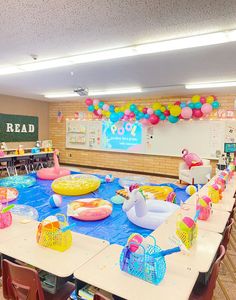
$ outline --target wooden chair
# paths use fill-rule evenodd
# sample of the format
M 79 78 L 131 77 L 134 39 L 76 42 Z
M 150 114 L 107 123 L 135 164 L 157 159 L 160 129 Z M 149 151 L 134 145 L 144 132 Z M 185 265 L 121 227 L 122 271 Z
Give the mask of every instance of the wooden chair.
M 74 284 L 68 282 L 64 284 L 62 288 L 58 290 L 56 294 L 51 294 L 42 289 L 41 283 L 37 271 L 34 269 L 23 266 L 16 264 L 4 259 L 3 262 L 3 294 L 5 299 L 16 300 L 67 300 L 75 288 Z
M 225 249 L 223 245 L 221 245 L 218 257 L 214 263 L 210 277 L 207 285 L 206 286 L 202 286 L 201 289 L 197 289 L 193 291 L 189 298 L 189 300 L 209 300 L 213 298 L 214 289 L 215 289 L 220 266 L 225 254 Z M 221 284 L 218 280 L 218 282 L 221 288 Z

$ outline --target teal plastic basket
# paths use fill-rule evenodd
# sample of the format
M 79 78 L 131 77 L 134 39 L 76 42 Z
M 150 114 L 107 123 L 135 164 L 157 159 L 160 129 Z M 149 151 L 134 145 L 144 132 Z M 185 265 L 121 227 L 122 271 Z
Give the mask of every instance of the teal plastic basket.
M 129 246 L 125 246 L 122 251 L 120 257 L 120 268 L 121 270 L 141 279 L 153 284 L 159 284 L 163 279 L 165 275 L 166 271 L 166 264 L 165 259 L 163 255 L 157 255 L 163 250 L 156 245 L 156 240 L 153 236 L 149 236 L 153 241 L 153 245 L 149 244 L 144 248 L 141 244 L 139 246 L 142 250 L 143 253 L 130 252 Z M 136 244 L 135 242 L 130 244 Z

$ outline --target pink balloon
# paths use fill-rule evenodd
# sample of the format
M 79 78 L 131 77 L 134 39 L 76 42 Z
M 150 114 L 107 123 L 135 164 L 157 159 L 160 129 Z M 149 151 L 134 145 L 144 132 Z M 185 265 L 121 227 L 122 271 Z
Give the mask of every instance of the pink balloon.
M 147 111 L 148 114 L 151 115 L 153 114 L 153 109 L 152 108 L 148 108 Z
M 175 105 L 180 105 L 182 103 L 180 101 L 176 101 L 174 104 Z
M 209 114 L 211 113 L 212 109 L 212 108 L 211 104 L 207 103 L 206 103 L 202 105 L 201 110 L 201 111 L 204 115 Z
M 99 111 L 95 110 L 93 111 L 94 115 L 99 116 L 98 112 Z
M 99 109 L 98 108 L 97 113 L 99 116 L 102 115 L 102 111 L 103 110 Z
M 206 98 L 205 97 L 201 97 L 200 100 L 200 101 L 202 104 L 206 103 Z
M 130 112 L 129 108 L 128 110 L 127 108 L 124 113 L 125 113 L 125 115 L 129 116 Z
M 86 105 L 89 106 L 93 104 L 93 103 L 92 99 L 88 98 L 85 100 Z
M 200 110 L 202 109 L 193 109 L 193 117 L 197 118 L 201 118 L 203 115 L 202 111 Z
M 159 119 L 160 120 L 158 116 L 154 114 L 151 114 L 149 119 L 150 123 L 154 125 L 159 123 Z
M 183 118 L 184 119 L 190 119 L 192 117 L 192 113 L 193 113 L 191 108 L 189 107 L 184 107 L 183 109 L 182 107 L 181 115 Z
M 103 106 L 103 110 L 106 111 L 110 110 L 109 109 L 109 105 L 108 104 L 104 104 Z
M 163 114 L 166 116 L 169 116 L 170 114 L 169 110 L 166 110 L 166 112 L 165 110 Z
M 94 99 L 93 101 L 93 105 L 98 105 L 100 101 L 98 100 L 100 99 Z
M 135 116 L 134 112 L 131 112 L 129 115 L 130 118 L 134 118 Z
M 148 109 L 147 108 L 143 108 L 142 112 L 145 114 L 146 114 Z
M 129 120 L 129 116 L 125 115 L 124 114 L 123 119 L 124 121 L 128 121 Z
M 146 118 L 140 120 L 140 121 L 143 125 L 147 125 L 150 124 L 149 119 L 144 119 Z

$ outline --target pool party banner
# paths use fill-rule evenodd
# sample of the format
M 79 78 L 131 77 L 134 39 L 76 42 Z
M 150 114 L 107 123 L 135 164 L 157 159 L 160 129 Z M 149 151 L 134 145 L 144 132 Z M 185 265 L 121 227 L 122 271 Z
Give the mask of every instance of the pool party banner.
M 37 141 L 38 139 L 38 117 L 34 116 L 13 115 L 11 114 L 0 114 L 0 141 L 3 142 L 16 142 Z
M 142 142 L 142 124 L 138 122 L 133 123 L 129 122 L 120 122 L 115 124 L 109 121 L 102 121 L 102 148 L 105 150 L 118 150 L 134 152 L 141 152 L 143 147 Z

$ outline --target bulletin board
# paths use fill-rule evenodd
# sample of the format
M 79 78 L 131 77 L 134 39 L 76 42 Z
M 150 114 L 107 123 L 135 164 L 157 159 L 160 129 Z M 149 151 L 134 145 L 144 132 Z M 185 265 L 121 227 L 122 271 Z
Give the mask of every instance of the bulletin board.
M 236 142 L 236 121 L 208 120 L 184 121 L 174 124 L 163 122 L 155 126 L 144 126 L 139 122 L 132 123 L 128 122 L 119 122 L 113 125 L 110 121 L 92 120 L 67 120 L 66 125 L 66 148 L 121 152 L 142 154 L 180 157 L 182 149 L 185 148 L 192 152 L 196 152 L 201 158 L 216 159 L 224 151 L 224 142 Z

